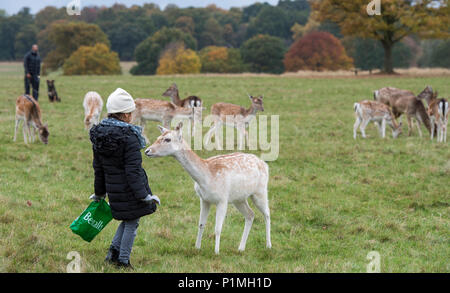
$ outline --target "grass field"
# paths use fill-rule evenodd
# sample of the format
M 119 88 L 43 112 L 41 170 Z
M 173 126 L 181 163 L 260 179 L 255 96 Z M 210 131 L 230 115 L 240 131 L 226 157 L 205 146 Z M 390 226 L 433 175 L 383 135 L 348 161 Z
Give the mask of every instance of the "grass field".
M 0 272 L 66 272 L 68 252 L 77 251 L 82 257 L 82 272 L 119 272 L 114 267 L 104 264 L 103 260 L 118 223 L 113 220 L 92 243 L 86 243 L 70 231 L 69 225 L 89 203 L 88 197 L 93 191 L 92 151 L 87 133 L 84 129 L 82 101 L 86 91 L 97 90 L 104 99 L 119 86 L 126 89 L 135 97 L 162 98 L 161 94 L 173 81 L 178 84 L 181 96 L 195 94 L 203 99 L 208 110 L 213 103 L 223 101 L 249 106 L 247 92 L 254 95 L 265 94 L 265 115 L 280 114 L 280 154 L 278 160 L 269 163 L 270 171 L 269 194 L 272 222 L 272 250 L 265 249 L 264 217 L 254 208 L 256 216 L 244 254 L 237 251 L 245 220 L 234 207 L 230 206 L 222 233 L 220 255 L 214 255 L 214 207 L 211 212 L 200 252 L 194 248 L 199 212 L 199 201 L 195 194 L 191 178 L 173 158 L 143 159 L 153 192 L 161 197 L 162 205 L 156 213 L 141 220 L 131 260 L 137 272 L 365 272 L 370 250 L 381 253 L 381 272 L 449 272 L 450 146 L 430 141 L 428 137 L 420 138 L 415 128 L 412 137 L 402 136 L 394 141 L 390 135 L 384 140 L 380 139 L 374 125 L 367 127 L 369 139 L 353 141 L 352 132 L 354 120 L 353 103 L 363 99 L 371 99 L 373 90 L 386 86 L 394 86 L 419 92 L 428 84 L 448 98 L 450 91 L 449 76 L 435 77 L 309 78 L 266 76 L 215 76 L 135 77 L 128 75 L 109 77 L 74 77 L 54 76 L 62 103 L 50 104 L 46 95 L 45 78 L 41 82 L 40 101 L 44 121 L 48 122 L 51 135 L 47 146 L 37 142 L 26 146 L 20 132 L 17 143 L 13 143 L 15 98 L 23 93 L 23 75 L 20 64 L 1 64 L 0 76 Z M 156 123 L 148 122 L 147 135 L 152 142 L 158 135 Z M 199 155 L 205 158 L 222 152 L 200 151 Z

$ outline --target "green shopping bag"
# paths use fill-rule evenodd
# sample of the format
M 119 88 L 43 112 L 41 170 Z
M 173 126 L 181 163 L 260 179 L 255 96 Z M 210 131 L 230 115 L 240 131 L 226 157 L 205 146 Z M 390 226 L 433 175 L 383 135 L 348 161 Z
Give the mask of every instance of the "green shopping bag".
M 112 219 L 111 209 L 108 203 L 103 199 L 98 202 L 93 201 L 83 213 L 70 225 L 70 229 L 76 234 L 86 241 L 91 242 L 103 229 Z

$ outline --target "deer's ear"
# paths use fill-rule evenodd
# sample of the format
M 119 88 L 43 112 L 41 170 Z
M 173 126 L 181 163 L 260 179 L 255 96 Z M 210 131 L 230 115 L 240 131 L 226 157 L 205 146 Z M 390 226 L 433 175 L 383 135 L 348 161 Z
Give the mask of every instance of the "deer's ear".
M 167 129 L 159 125 L 157 126 L 161 133 L 162 134 L 163 134 L 168 131 Z

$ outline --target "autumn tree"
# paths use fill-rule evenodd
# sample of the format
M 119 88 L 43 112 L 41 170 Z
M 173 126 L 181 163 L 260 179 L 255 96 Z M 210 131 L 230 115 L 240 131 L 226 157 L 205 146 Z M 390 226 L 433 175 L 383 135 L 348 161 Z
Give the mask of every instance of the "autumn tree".
M 199 55 L 202 65 L 202 72 L 207 73 L 237 73 L 245 71 L 245 66 L 243 63 L 240 53 L 238 49 L 222 47 L 212 46 L 203 48 L 199 53 Z
M 353 60 L 347 56 L 345 49 L 339 40 L 329 33 L 325 32 L 313 32 L 308 34 L 294 43 L 286 54 L 283 62 L 287 72 L 288 71 L 294 72 L 300 70 L 312 70 L 317 71 L 330 70 L 334 71 L 342 69 L 348 69 L 352 67 Z
M 51 24 L 48 37 L 52 44 L 54 49 L 48 54 L 44 60 L 44 71 L 51 70 L 55 70 L 62 66 L 67 58 L 69 58 L 80 46 L 94 46 L 98 43 L 102 43 L 109 47 L 110 43 L 105 33 L 100 28 L 98 25 L 79 22 L 73 22 L 69 23 L 63 22 L 55 22 Z
M 167 48 L 163 53 L 159 61 L 159 65 L 156 73 L 159 75 L 182 74 L 193 74 L 200 73 L 201 67 L 201 61 L 196 52 L 190 49 L 184 49 L 184 43 L 174 43 Z
M 117 53 L 110 50 L 108 46 L 102 43 L 99 43 L 94 46 L 81 46 L 64 62 L 63 69 L 64 75 L 112 75 L 121 74 L 120 61 Z
M 448 28 L 450 24 L 448 0 L 439 1 L 429 0 L 414 1 L 396 0 L 383 0 L 379 2 L 381 5 L 381 15 L 368 16 L 368 7 L 369 1 L 365 0 L 354 0 L 350 1 L 332 0 L 313 0 L 311 4 L 315 16 L 319 21 L 330 20 L 336 23 L 340 26 L 343 35 L 374 39 L 380 42 L 384 50 L 384 71 L 390 74 L 394 73 L 392 59 L 392 51 L 394 44 L 398 43 L 405 37 L 412 34 L 416 34 L 424 38 L 441 37 L 448 35 Z
M 146 39 L 138 45 L 135 51 L 135 57 L 138 64 L 131 69 L 131 73 L 135 75 L 155 74 L 158 67 L 160 55 L 170 43 L 182 42 L 186 48 L 196 50 L 197 44 L 195 39 L 190 35 L 178 29 L 172 28 L 164 28 L 162 29 Z

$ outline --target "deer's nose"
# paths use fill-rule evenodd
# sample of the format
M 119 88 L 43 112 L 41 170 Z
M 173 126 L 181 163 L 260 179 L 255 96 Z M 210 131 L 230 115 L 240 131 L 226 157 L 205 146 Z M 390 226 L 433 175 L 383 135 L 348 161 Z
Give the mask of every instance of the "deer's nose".
M 150 148 L 148 148 L 145 152 L 146 155 L 149 156 L 152 154 L 152 149 Z

